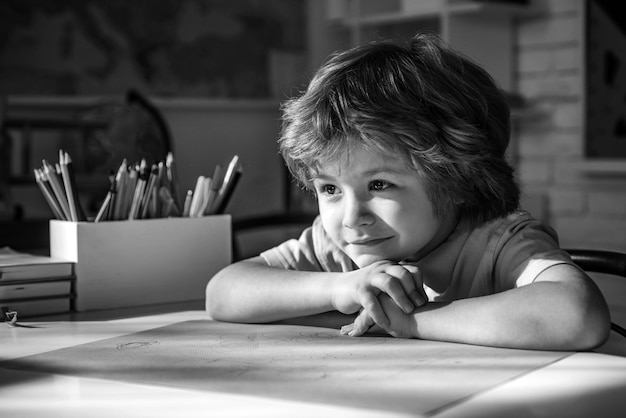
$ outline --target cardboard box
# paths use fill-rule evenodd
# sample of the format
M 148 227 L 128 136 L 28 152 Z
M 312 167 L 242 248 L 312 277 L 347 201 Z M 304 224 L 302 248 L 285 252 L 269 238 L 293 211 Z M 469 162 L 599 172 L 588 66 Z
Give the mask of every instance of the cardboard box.
M 218 215 L 195 218 L 170 218 L 146 220 L 118 221 L 96 223 L 50 220 L 50 256 L 75 262 L 76 286 L 76 311 L 108 309 L 174 302 L 201 300 L 205 299 L 205 288 L 208 281 L 214 274 L 231 262 L 231 215 Z

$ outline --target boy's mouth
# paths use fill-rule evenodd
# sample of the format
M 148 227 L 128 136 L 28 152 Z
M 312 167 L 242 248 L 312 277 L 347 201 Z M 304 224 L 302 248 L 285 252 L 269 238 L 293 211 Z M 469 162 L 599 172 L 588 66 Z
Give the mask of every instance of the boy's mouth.
M 383 238 L 368 238 L 351 241 L 348 242 L 349 245 L 359 246 L 363 246 L 368 247 L 375 246 L 390 239 L 390 237 L 385 237 Z

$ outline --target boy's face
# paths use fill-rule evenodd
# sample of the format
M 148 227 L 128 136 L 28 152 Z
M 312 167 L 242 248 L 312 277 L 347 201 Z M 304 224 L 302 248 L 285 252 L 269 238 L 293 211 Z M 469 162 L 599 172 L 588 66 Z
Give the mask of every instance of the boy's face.
M 435 217 L 431 203 L 426 194 L 419 174 L 408 169 L 403 160 L 357 146 L 350 149 L 349 156 L 346 161 L 321 167 L 313 177 L 313 183 L 318 199 L 319 210 L 324 228 L 334 242 L 361 268 L 379 260 L 390 260 L 394 261 L 411 260 L 417 261 L 443 241 L 455 226 L 455 219 L 440 220 Z

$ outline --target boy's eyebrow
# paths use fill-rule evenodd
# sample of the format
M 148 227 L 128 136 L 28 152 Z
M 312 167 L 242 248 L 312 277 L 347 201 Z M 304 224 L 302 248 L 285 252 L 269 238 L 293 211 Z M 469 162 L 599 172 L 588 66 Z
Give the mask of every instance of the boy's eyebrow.
M 362 174 L 369 175 L 383 173 L 396 174 L 400 175 L 407 174 L 407 170 L 405 169 L 401 169 L 397 167 L 393 166 L 395 167 L 381 166 L 383 167 L 375 167 L 371 168 Z
M 362 173 L 360 175 L 366 176 L 370 176 L 378 174 L 387 174 L 406 175 L 410 172 L 408 170 L 395 167 L 385 166 L 378 167 L 374 167 L 370 168 Z M 311 174 L 311 180 L 320 179 L 331 179 L 335 178 L 335 176 L 321 172 L 321 170 Z

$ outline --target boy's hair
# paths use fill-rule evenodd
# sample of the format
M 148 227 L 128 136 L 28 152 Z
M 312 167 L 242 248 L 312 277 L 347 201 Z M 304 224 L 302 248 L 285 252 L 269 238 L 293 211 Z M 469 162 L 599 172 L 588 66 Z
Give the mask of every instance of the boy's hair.
M 332 56 L 318 71 L 303 94 L 283 103 L 283 125 L 279 141 L 280 151 L 292 174 L 306 187 L 310 188 L 311 176 L 321 164 L 339 162 L 352 145 L 358 144 L 402 158 L 407 165 L 421 176 L 437 217 L 448 216 L 452 213 L 458 213 L 464 226 L 472 227 L 496 217 L 502 216 L 518 208 L 520 191 L 505 153 L 510 138 L 510 112 L 504 95 L 487 72 L 471 61 L 448 47 L 435 35 L 423 33 L 414 37 L 409 43 L 401 45 L 388 41 L 363 45 Z

